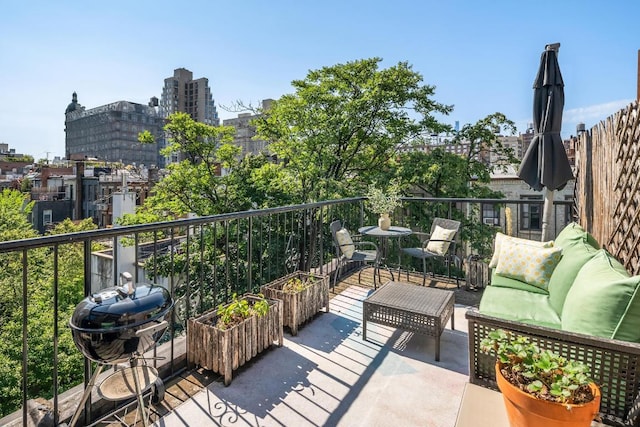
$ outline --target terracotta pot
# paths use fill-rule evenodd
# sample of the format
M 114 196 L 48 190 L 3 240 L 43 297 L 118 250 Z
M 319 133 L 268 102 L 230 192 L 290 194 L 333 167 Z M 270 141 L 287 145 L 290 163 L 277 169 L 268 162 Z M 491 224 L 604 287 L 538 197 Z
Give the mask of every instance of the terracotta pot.
M 387 230 L 390 228 L 391 224 L 390 217 L 389 219 L 389 214 L 383 214 L 385 213 L 381 214 L 378 220 L 378 224 L 381 230 Z
M 496 364 L 496 377 L 498 388 L 502 392 L 509 421 L 511 427 L 590 427 L 592 421 L 597 415 L 599 410 L 601 397 L 600 390 L 594 383 L 590 384 L 594 397 L 592 401 L 584 404 L 572 405 L 563 404 L 537 399 L 531 395 L 520 390 L 505 379 L 501 372 L 498 364 Z

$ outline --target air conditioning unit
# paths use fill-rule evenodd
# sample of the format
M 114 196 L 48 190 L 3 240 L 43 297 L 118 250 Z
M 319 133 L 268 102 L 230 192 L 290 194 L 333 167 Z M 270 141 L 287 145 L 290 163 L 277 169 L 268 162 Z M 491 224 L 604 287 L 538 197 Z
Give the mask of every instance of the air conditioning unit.
M 484 218 L 483 221 L 484 224 L 487 225 L 491 225 L 491 226 L 495 225 L 495 219 L 493 218 Z

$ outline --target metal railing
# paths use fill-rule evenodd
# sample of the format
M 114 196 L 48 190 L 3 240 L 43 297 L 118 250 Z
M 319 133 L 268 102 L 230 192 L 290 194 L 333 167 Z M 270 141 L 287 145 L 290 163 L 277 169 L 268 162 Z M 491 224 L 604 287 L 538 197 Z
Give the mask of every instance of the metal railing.
M 364 225 L 377 223 L 377 218 L 365 211 L 362 197 L 338 200 L 177 220 L 150 224 L 118 227 L 4 242 L 0 242 L 0 260 L 5 267 L 0 274 L 0 283 L 11 296 L 0 300 L 0 327 L 12 322 L 16 333 L 21 335 L 21 348 L 0 355 L 0 362 L 8 360 L 19 373 L 19 382 L 3 389 L 13 391 L 0 402 L 3 417 L 21 407 L 23 425 L 27 423 L 28 400 L 39 397 L 51 399 L 55 424 L 59 423 L 60 393 L 91 377 L 93 366 L 73 345 L 67 324 L 75 306 L 84 297 L 106 286 L 116 286 L 121 271 L 132 273 L 136 282 L 153 282 L 167 287 L 175 303 L 169 328 L 162 342 L 169 348 L 165 377 L 176 375 L 186 367 L 177 338 L 185 335 L 187 319 L 227 301 L 235 294 L 257 291 L 260 286 L 297 269 L 328 274 L 334 272 L 335 254 L 328 223 L 339 218 L 353 231 Z M 414 229 L 429 230 L 432 219 L 437 216 L 462 220 L 461 243 L 462 260 L 470 253 L 490 253 L 493 237 L 496 231 L 510 229 L 512 234 L 535 239 L 539 237 L 531 200 L 405 198 L 402 207 L 392 215 L 393 223 Z M 571 208 L 570 202 L 557 202 L 554 224 L 557 233 L 570 218 L 565 211 Z M 496 217 L 491 225 L 483 224 L 483 205 L 495 206 Z M 512 226 L 505 226 L 506 217 L 511 217 Z M 528 227 L 523 229 L 519 224 L 526 218 Z M 508 206 L 512 211 L 511 216 L 504 214 Z M 90 418 L 91 408 L 87 405 L 86 416 Z M 51 315 L 43 316 L 43 310 Z

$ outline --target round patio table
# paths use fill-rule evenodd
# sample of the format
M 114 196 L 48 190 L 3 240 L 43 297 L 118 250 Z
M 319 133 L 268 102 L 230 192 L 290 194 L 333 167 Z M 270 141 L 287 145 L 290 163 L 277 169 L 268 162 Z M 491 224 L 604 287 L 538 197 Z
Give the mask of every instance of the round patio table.
M 387 260 L 388 248 L 388 238 L 399 238 L 410 235 L 414 232 L 411 229 L 399 226 L 392 226 L 385 230 L 382 229 L 378 226 L 363 226 L 358 229 L 359 234 L 376 237 L 380 238 L 381 249 L 384 259 Z M 398 274 L 399 274 L 401 262 L 401 251 L 398 249 Z M 395 280 L 393 274 L 389 268 L 387 268 L 391 274 L 393 280 Z

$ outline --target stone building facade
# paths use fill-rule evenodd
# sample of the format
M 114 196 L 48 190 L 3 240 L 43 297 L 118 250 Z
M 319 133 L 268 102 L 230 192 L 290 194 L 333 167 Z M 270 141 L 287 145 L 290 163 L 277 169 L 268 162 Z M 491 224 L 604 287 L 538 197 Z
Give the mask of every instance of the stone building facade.
M 77 102 L 77 96 L 74 92 L 72 102 L 67 108 L 65 114 L 65 146 L 67 160 L 80 160 L 92 158 L 107 162 L 119 162 L 125 165 L 142 165 L 164 167 L 164 158 L 158 153 L 164 146 L 163 118 L 155 107 L 126 101 L 120 101 L 87 110 Z M 138 134 L 144 131 L 152 132 L 156 140 L 156 144 L 143 144 L 138 141 Z

